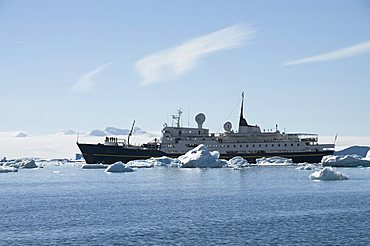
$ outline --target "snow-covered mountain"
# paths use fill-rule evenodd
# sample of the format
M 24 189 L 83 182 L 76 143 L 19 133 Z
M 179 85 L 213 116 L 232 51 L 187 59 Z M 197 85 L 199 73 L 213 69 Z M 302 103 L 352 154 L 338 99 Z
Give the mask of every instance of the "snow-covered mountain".
M 71 129 L 67 129 L 69 130 L 65 130 L 62 134 L 63 135 L 77 135 L 77 132 Z
M 88 133 L 88 135 L 95 136 L 115 136 L 128 135 L 130 131 L 131 130 L 126 129 L 122 129 L 114 127 L 106 127 L 106 128 L 102 130 L 96 129 L 93 130 Z M 133 134 L 136 135 L 142 135 L 149 134 L 149 135 L 151 134 L 146 131 L 145 131 L 138 127 L 135 127 L 133 131 Z
M 17 132 L 19 133 L 15 133 L 14 136 L 17 137 L 23 137 L 21 138 L 25 137 L 28 137 L 29 135 L 27 133 L 23 132 Z

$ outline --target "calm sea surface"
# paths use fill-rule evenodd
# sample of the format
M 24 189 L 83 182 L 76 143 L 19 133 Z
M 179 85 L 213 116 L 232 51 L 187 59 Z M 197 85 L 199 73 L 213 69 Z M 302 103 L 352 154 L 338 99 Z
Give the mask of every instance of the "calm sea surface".
M 185 169 L 167 168 L 139 169 L 132 173 L 107 174 L 102 170 L 83 170 L 77 167 L 46 167 L 42 169 L 30 170 L 21 170 L 17 173 L 0 174 L 0 245 L 221 245 L 370 245 L 370 168 L 336 169 L 349 176 L 350 180 L 340 181 L 312 181 L 307 177 L 314 171 L 299 171 L 292 167 L 254 167 L 243 170 L 221 169 Z

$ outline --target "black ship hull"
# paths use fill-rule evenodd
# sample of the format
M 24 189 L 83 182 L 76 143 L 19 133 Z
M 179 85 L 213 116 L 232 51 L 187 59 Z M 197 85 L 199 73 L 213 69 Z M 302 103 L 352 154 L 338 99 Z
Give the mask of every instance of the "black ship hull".
M 77 143 L 85 160 L 89 164 L 99 163 L 106 164 L 111 164 L 120 161 L 126 163 L 133 160 L 148 159 L 152 157 L 160 157 L 165 156 L 175 158 L 179 156 L 179 154 L 168 154 L 162 151 L 155 149 L 149 149 L 137 147 L 127 147 L 111 145 L 97 144 L 85 144 Z M 220 159 L 230 159 L 236 156 L 240 156 L 247 160 L 250 163 L 256 163 L 256 159 L 264 157 L 270 157 L 277 156 L 291 159 L 295 163 L 301 163 L 305 162 L 310 163 L 319 163 L 324 155 L 331 155 L 335 152 L 332 150 L 325 150 L 327 151 L 309 152 L 297 152 L 265 153 L 248 154 L 238 153 L 221 154 Z

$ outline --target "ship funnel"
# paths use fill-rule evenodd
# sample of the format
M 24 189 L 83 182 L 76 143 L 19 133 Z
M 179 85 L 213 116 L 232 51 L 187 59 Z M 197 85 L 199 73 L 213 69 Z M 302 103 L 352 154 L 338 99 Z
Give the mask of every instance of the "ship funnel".
M 198 125 L 198 128 L 201 129 L 202 129 L 202 126 L 205 121 L 206 118 L 204 114 L 202 113 L 200 113 L 196 115 L 195 120 Z

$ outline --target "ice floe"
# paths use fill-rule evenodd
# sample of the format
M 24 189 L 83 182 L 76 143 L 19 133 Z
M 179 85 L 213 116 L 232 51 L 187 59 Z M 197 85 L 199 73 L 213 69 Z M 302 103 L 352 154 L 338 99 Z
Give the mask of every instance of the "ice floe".
M 181 166 L 181 162 L 177 159 L 172 158 L 164 156 L 162 157 L 153 157 L 149 159 L 143 160 L 136 160 L 128 162 L 127 165 L 128 165 L 133 168 L 143 168 L 162 167 L 179 167 Z
M 293 165 L 293 163 L 291 159 L 276 156 L 274 157 L 265 157 L 256 159 L 256 163 L 257 165 L 266 166 L 282 166 Z
M 210 152 L 206 146 L 202 144 L 201 144 L 186 153 L 178 158 L 178 159 L 181 163 L 181 167 L 184 168 L 220 168 L 226 165 L 227 165 L 227 161 L 219 159 L 219 152 L 217 151 Z
M 370 167 L 370 161 L 369 152 L 365 158 L 364 158 L 358 155 L 342 155 L 337 156 L 333 155 L 328 156 L 324 156 L 321 162 L 324 167 L 328 166 L 337 167 L 360 167 L 358 166 L 366 167 Z
M 105 172 L 133 172 L 134 170 L 128 165 L 121 162 L 117 162 L 111 165 L 106 168 Z
M 107 169 L 109 166 L 110 165 L 100 164 L 84 164 L 80 167 L 83 169 Z
M 338 172 L 333 168 L 331 167 L 324 167 L 323 169 L 315 172 L 309 175 L 309 178 L 312 180 L 333 181 L 331 180 L 346 180 L 349 178 L 342 173 Z
M 238 169 L 246 167 L 250 167 L 250 165 L 247 160 L 246 160 L 243 158 L 239 156 L 236 156 L 231 159 L 227 161 L 227 167 L 234 168 L 234 169 Z
M 5 173 L 14 172 L 18 172 L 18 169 L 14 167 L 0 166 L 0 173 Z
M 26 168 L 30 169 L 34 168 L 38 168 L 38 166 L 36 164 L 35 160 L 31 159 L 17 159 L 15 160 L 11 160 L 4 162 L 2 162 L 2 166 L 12 167 L 17 168 Z

